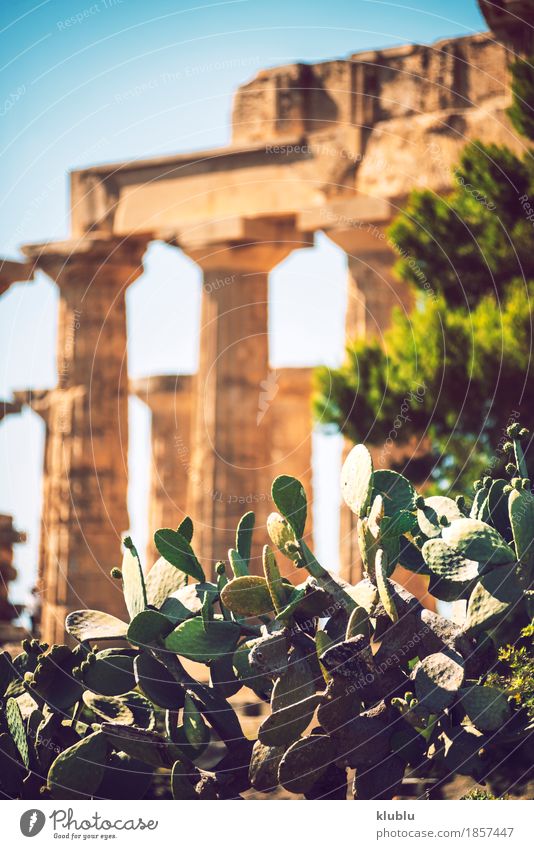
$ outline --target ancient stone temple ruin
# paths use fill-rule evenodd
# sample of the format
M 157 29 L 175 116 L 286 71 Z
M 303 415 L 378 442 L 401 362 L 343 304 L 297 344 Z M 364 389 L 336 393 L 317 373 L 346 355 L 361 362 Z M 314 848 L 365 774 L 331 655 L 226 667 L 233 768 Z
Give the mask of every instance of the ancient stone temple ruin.
M 233 107 L 231 144 L 225 148 L 146 160 L 88 167 L 71 173 L 71 235 L 65 242 L 24 245 L 25 263 L 5 269 L 6 285 L 41 268 L 59 287 L 58 385 L 46 392 L 19 397 L 39 412 L 46 424 L 43 513 L 39 573 L 43 596 L 43 637 L 61 642 L 65 613 L 84 605 L 123 615 L 122 593 L 108 572 L 119 561 L 121 538 L 128 526 L 128 394 L 133 393 L 150 407 L 152 418 L 151 528 L 177 525 L 186 512 L 195 519 L 195 548 L 207 572 L 232 544 L 238 517 L 253 508 L 261 530 L 271 509 L 270 483 L 281 471 L 301 477 L 311 498 L 311 370 L 270 367 L 268 330 L 269 274 L 291 252 L 312 246 L 319 230 L 345 251 L 348 263 L 346 335 L 378 338 L 389 323 L 392 306 L 409 309 L 412 293 L 392 275 L 397 253 L 384 231 L 415 185 L 446 193 L 451 187 L 451 168 L 467 140 L 478 138 L 519 148 L 504 112 L 510 101 L 506 48 L 489 33 L 441 41 L 431 46 L 407 45 L 314 64 L 294 64 L 263 71 L 237 91 Z M 143 271 L 143 256 L 151 240 L 162 240 L 197 262 L 204 275 L 199 335 L 200 361 L 197 375 L 159 376 L 128 383 L 125 292 Z M 350 516 L 343 512 L 341 545 L 344 574 L 348 576 L 356 556 Z M 259 569 L 259 547 L 254 553 L 254 569 Z

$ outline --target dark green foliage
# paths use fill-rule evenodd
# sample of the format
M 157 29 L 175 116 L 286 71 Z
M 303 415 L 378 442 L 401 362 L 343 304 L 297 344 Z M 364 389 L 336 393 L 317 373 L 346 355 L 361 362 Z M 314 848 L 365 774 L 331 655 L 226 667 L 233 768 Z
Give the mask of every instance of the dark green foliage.
M 384 457 L 392 459 L 397 448 L 415 434 L 429 436 L 431 453 L 425 460 L 413 460 L 413 471 L 421 482 L 432 471 L 442 493 L 446 485 L 464 484 L 465 466 L 463 458 L 470 455 L 482 473 L 502 471 L 507 460 L 502 449 L 502 434 L 509 421 L 519 419 L 534 427 L 534 366 L 532 356 L 532 299 L 534 295 L 534 159 L 526 141 L 523 157 L 504 146 L 474 142 L 466 146 L 453 173 L 454 190 L 445 198 L 427 190 L 413 191 L 404 210 L 389 228 L 388 243 L 399 256 L 395 272 L 413 288 L 415 305 L 410 313 L 393 312 L 392 324 L 379 342 L 360 339 L 349 342 L 345 363 L 338 369 L 317 369 L 314 406 L 317 419 L 323 425 L 335 426 L 355 442 L 366 440 L 376 446 L 386 443 Z M 509 112 L 518 130 L 534 139 L 534 78 L 531 64 L 520 60 L 513 65 L 514 104 Z M 441 156 L 438 141 L 428 149 L 429 156 Z
M 508 111 L 508 115 L 517 131 L 530 139 L 534 139 L 534 118 L 532 112 L 532 94 L 534 90 L 534 69 L 531 57 L 529 62 L 519 60 L 512 64 L 513 79 L 512 84 L 513 104 Z

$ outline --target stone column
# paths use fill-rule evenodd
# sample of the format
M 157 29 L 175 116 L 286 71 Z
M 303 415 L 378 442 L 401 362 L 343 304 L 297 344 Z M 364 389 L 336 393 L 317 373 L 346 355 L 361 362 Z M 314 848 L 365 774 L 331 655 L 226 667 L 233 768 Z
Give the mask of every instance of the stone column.
M 388 242 L 384 228 L 374 224 L 361 228 L 328 231 L 328 237 L 346 251 L 348 263 L 346 329 L 347 339 L 360 338 L 370 339 L 375 338 L 380 339 L 384 331 L 390 326 L 392 309 L 397 307 L 406 312 L 410 311 L 413 305 L 412 287 L 393 276 L 393 267 L 398 257 Z
M 273 370 L 275 393 L 268 414 L 271 418 L 272 439 L 271 472 L 272 479 L 281 474 L 287 474 L 295 477 L 301 481 L 306 491 L 309 507 L 305 533 L 308 546 L 313 547 L 313 520 L 312 438 L 313 424 L 311 409 L 312 379 L 313 368 L 286 367 Z
M 151 430 L 151 474 L 149 504 L 149 539 L 146 556 L 146 571 L 151 567 L 159 555 L 153 543 L 153 534 L 157 529 L 167 527 L 176 528 L 188 513 L 187 501 L 188 473 L 191 451 L 191 417 L 194 375 L 162 375 L 130 381 L 130 391 L 148 405 L 152 413 Z
M 295 249 L 309 244 L 284 224 L 256 222 L 250 231 L 242 220 L 235 225 L 242 230 L 241 238 L 218 242 L 211 238 L 199 246 L 189 246 L 183 238 L 178 243 L 203 269 L 199 367 L 197 382 L 189 504 L 195 528 L 194 546 L 207 574 L 211 575 L 216 561 L 227 557 L 227 549 L 235 545 L 235 530 L 240 517 L 246 511 L 253 510 L 256 515 L 256 531 L 251 570 L 256 573 L 261 572 L 261 550 L 266 540 L 265 520 L 272 507 L 270 494 L 271 474 L 271 432 L 269 416 L 265 415 L 272 389 L 272 375 L 269 363 L 268 327 L 268 273 Z
M 413 303 L 410 287 L 393 277 L 392 269 L 397 256 L 387 242 L 384 228 L 374 224 L 363 224 L 359 227 L 327 230 L 328 237 L 346 251 L 348 263 L 346 329 L 347 340 L 358 338 L 366 339 L 380 338 L 391 322 L 391 313 L 394 306 L 408 311 Z M 341 576 L 353 584 L 362 577 L 362 566 L 358 547 L 356 529 L 356 517 L 343 502 L 340 511 L 340 548 Z M 352 447 L 352 443 L 344 439 L 343 461 Z M 381 449 L 371 447 L 371 452 L 377 460 Z
M 21 607 L 13 605 L 9 597 L 9 590 L 8 585 L 17 577 L 17 571 L 13 564 L 13 544 L 26 542 L 26 534 L 14 529 L 12 516 L 0 513 L 0 644 L 13 641 L 17 642 L 21 636 L 10 624 L 12 620 L 18 616 Z M 16 395 L 13 401 L 0 400 L 0 422 L 7 416 L 21 411 L 22 405 Z
M 77 241 L 25 247 L 25 252 L 35 264 L 55 280 L 60 292 L 57 350 L 58 368 L 58 386 L 49 396 L 46 500 L 47 526 L 44 538 L 42 577 L 42 635 L 47 642 L 62 642 L 64 638 L 64 620 L 67 613 L 78 608 L 99 608 L 121 617 L 125 612 L 121 589 L 110 577 L 110 568 L 120 563 L 120 539 L 129 526 L 127 506 L 128 456 L 128 398 L 125 291 L 142 272 L 142 256 L 146 246 L 145 238 L 109 239 L 95 237 Z
M 396 307 L 408 313 L 413 308 L 413 293 L 411 287 L 394 276 L 392 270 L 397 256 L 387 239 L 384 227 L 373 223 L 352 229 L 329 230 L 328 236 L 346 251 L 348 260 L 348 293 L 346 323 L 346 339 L 362 338 L 382 340 L 383 333 L 390 326 L 392 310 Z M 340 515 L 340 546 L 341 576 L 355 584 L 362 576 L 362 565 L 357 541 L 356 518 L 346 505 L 342 503 Z M 376 468 L 403 467 L 408 459 L 424 455 L 427 446 L 411 434 L 406 433 L 406 441 L 393 447 L 386 461 L 381 457 L 382 446 L 369 446 Z M 427 593 L 428 582 L 425 577 L 411 573 L 398 565 L 393 576 L 428 607 L 435 609 L 435 602 Z M 345 439 L 343 460 L 352 447 L 352 443 Z
M 12 604 L 9 598 L 8 586 L 10 582 L 14 581 L 17 575 L 17 571 L 13 564 L 13 548 L 14 544 L 26 542 L 26 534 L 17 530 L 13 524 L 13 516 L 0 514 L 0 637 L 3 641 L 10 632 L 9 623 L 18 616 L 21 608 Z
M 50 518 L 49 496 L 50 488 L 50 471 L 49 467 L 50 443 L 50 430 L 49 423 L 51 406 L 54 396 L 53 390 L 22 390 L 14 392 L 15 401 L 22 405 L 27 405 L 42 418 L 45 426 L 45 433 L 43 457 L 42 497 L 39 546 L 37 580 L 37 586 L 42 589 L 46 553 L 47 547 L 46 543 Z

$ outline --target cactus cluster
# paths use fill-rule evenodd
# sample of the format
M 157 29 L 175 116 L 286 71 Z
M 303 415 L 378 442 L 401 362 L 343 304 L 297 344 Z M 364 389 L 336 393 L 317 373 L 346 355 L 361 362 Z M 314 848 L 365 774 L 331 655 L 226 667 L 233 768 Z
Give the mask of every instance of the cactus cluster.
M 154 538 L 160 557 L 145 576 L 134 544 L 126 538 L 122 566 L 111 573 L 122 583 L 128 622 L 96 610 L 79 610 L 67 616 L 66 629 L 76 646 L 52 646 L 25 639 L 18 657 L 0 653 L 0 793 L 16 798 L 142 798 L 156 795 L 198 800 L 240 798 L 250 790 L 273 794 L 279 787 L 309 799 L 346 799 L 349 789 L 355 799 L 388 799 L 398 794 L 406 775 L 439 783 L 458 773 L 484 785 L 507 760 L 513 759 L 511 785 L 528 777 L 521 764 L 533 761 L 533 716 L 501 682 L 502 647 L 525 634 L 533 615 L 534 501 L 520 443 L 528 435 L 516 424 L 509 430 L 510 480 L 478 480 L 468 513 L 466 498 L 420 497 L 406 478 L 390 470 L 374 470 L 370 453 L 360 444 L 351 451 L 342 470 L 342 493 L 356 518 L 364 577 L 352 587 L 323 568 L 304 540 L 307 502 L 301 483 L 289 476 L 276 477 L 271 491 L 277 510 L 266 523 L 271 544 L 263 547 L 263 575 L 249 574 L 254 514 L 243 515 L 227 558 L 216 565 L 214 581 L 208 580 L 193 548 L 193 523 L 187 518 L 178 529 L 158 529 Z M 465 604 L 465 618 L 461 625 L 427 609 L 391 576 L 397 564 L 428 577 L 430 593 L 441 601 Z M 245 686 L 267 707 L 255 740 L 246 736 L 230 699 Z M 278 558 L 288 558 L 303 577 L 296 586 L 281 576 Z M 191 675 L 189 660 L 205 666 L 205 674 Z

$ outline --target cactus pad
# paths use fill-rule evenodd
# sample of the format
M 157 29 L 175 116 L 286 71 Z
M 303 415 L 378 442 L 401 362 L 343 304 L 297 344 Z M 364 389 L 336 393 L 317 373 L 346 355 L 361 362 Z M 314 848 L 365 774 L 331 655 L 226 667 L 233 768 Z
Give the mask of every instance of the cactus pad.
M 184 584 L 186 580 L 186 575 L 162 557 L 160 557 L 154 564 L 148 573 L 145 578 L 147 603 L 152 606 L 159 608 L 170 595 L 180 589 Z
M 178 800 L 198 800 L 200 798 L 195 789 L 195 784 L 201 774 L 182 760 L 177 760 L 173 765 L 171 775 L 171 790 L 173 799 Z
M 267 582 L 264 577 L 247 575 L 235 578 L 227 583 L 221 594 L 221 599 L 224 605 L 234 614 L 243 616 L 252 617 L 273 611 L 273 603 Z
M 96 795 L 104 775 L 108 752 L 108 744 L 105 736 L 100 732 L 95 732 L 64 751 L 54 760 L 48 774 L 47 787 L 53 798 L 62 800 L 90 798 Z
M 503 691 L 493 686 L 474 685 L 474 686 L 464 689 L 460 693 L 463 707 L 468 717 L 478 730 L 485 732 L 495 731 L 502 727 L 510 717 L 511 713 L 507 698 Z
M 479 561 L 483 566 L 500 564 L 512 562 L 515 558 L 515 553 L 498 532 L 492 527 L 479 519 L 461 518 L 451 522 L 450 526 L 443 528 L 442 537 L 445 542 L 465 557 L 471 560 Z
M 521 589 L 514 571 L 509 566 L 502 566 L 494 569 L 481 577 L 470 597 L 468 602 L 467 613 L 464 629 L 467 634 L 472 635 L 481 631 L 485 631 L 499 623 L 503 618 L 513 612 L 514 608 L 521 603 L 522 596 Z
M 104 722 L 101 726 L 102 732 L 109 743 L 115 749 L 158 768 L 163 767 L 170 768 L 177 759 L 184 759 L 184 754 L 179 747 L 158 733 L 124 725 Z
M 95 662 L 88 665 L 83 669 L 83 682 L 91 690 L 102 695 L 114 696 L 126 693 L 135 687 L 135 681 L 133 668 L 134 660 L 133 655 L 117 654 L 113 649 L 110 653 L 103 651 L 97 654 Z
M 124 541 L 126 547 L 124 552 L 121 569 L 122 573 L 124 597 L 126 606 L 131 619 L 146 608 L 147 598 L 145 584 L 142 569 L 137 553 L 135 549 L 128 539 Z
M 137 684 L 145 696 L 157 706 L 170 710 L 179 710 L 184 704 L 184 690 L 174 679 L 165 666 L 149 654 L 142 652 L 135 658 L 134 667 L 135 677 Z
M 171 632 L 175 624 L 170 618 L 158 611 L 147 609 L 134 616 L 128 628 L 127 635 L 128 641 L 135 645 L 142 646 L 150 645 L 158 641 L 160 637 L 164 637 Z
M 412 485 L 403 475 L 391 470 L 379 470 L 374 472 L 373 477 L 373 499 L 379 494 L 382 496 L 385 516 L 393 516 L 402 509 L 412 513 L 415 508 L 416 493 Z
M 298 559 L 298 552 L 288 549 L 288 545 L 296 547 L 297 543 L 297 539 L 294 531 L 287 520 L 277 512 L 272 512 L 267 519 L 267 532 L 272 543 L 287 557 L 292 560 Z
M 526 571 L 525 584 L 528 584 L 530 576 L 534 563 L 534 497 L 530 491 L 513 489 L 509 496 L 508 507 L 511 527 L 518 559 Z
M 303 486 L 296 478 L 285 475 L 280 475 L 273 481 L 272 488 L 272 495 L 274 503 L 280 512 L 286 519 L 293 530 L 297 538 L 302 537 L 305 527 L 307 512 L 307 501 Z
M 205 582 L 205 577 L 204 572 L 193 550 L 189 541 L 177 531 L 167 528 L 158 530 L 154 535 L 154 543 L 160 555 L 171 564 L 181 571 L 195 580 Z
M 438 537 L 441 533 L 442 529 L 440 522 L 440 518 L 444 516 L 450 521 L 464 517 L 454 500 L 445 496 L 431 496 L 425 500 L 425 507 L 417 509 L 417 519 L 420 530 L 428 538 Z
M 343 465 L 341 475 L 341 487 L 343 499 L 354 514 L 361 518 L 366 515 L 369 505 L 373 488 L 373 464 L 371 456 L 367 448 L 363 445 L 356 445 L 349 453 Z
M 258 791 L 269 792 L 275 789 L 278 785 L 278 770 L 280 762 L 285 752 L 285 747 L 281 746 L 266 746 L 258 739 L 254 745 L 252 752 L 249 769 L 249 777 L 251 785 Z
M 308 726 L 317 707 L 321 703 L 321 694 L 314 694 L 306 698 L 292 704 L 285 708 L 270 714 L 261 725 L 258 732 L 258 739 L 267 746 L 283 746 L 295 741 Z
M 241 517 L 236 532 L 236 548 L 240 556 L 248 567 L 250 559 L 253 534 L 255 523 L 255 516 L 253 512 L 249 511 Z
M 202 620 L 198 617 L 181 623 L 165 640 L 166 649 L 191 660 L 205 663 L 215 657 L 234 651 L 240 632 L 239 626 L 233 622 L 218 620 L 211 622 L 206 629 Z
M 334 749 L 332 742 L 326 735 L 314 734 L 294 742 L 285 753 L 280 762 L 278 775 L 280 784 L 289 791 L 295 793 L 305 793 L 311 789 L 324 773 L 331 762 Z
M 122 638 L 126 638 L 128 626 L 126 623 L 111 615 L 94 610 L 78 610 L 67 615 L 65 627 L 68 633 L 80 642 L 96 640 L 113 640 Z
M 433 713 L 439 713 L 453 703 L 464 680 L 464 663 L 462 658 L 458 653 L 448 650 L 429 655 L 417 664 L 412 674 L 415 685 L 416 695 L 421 706 Z
M 7 727 L 22 761 L 27 768 L 29 765 L 29 755 L 28 744 L 24 724 L 19 706 L 15 699 L 9 698 L 6 703 L 5 714 Z

